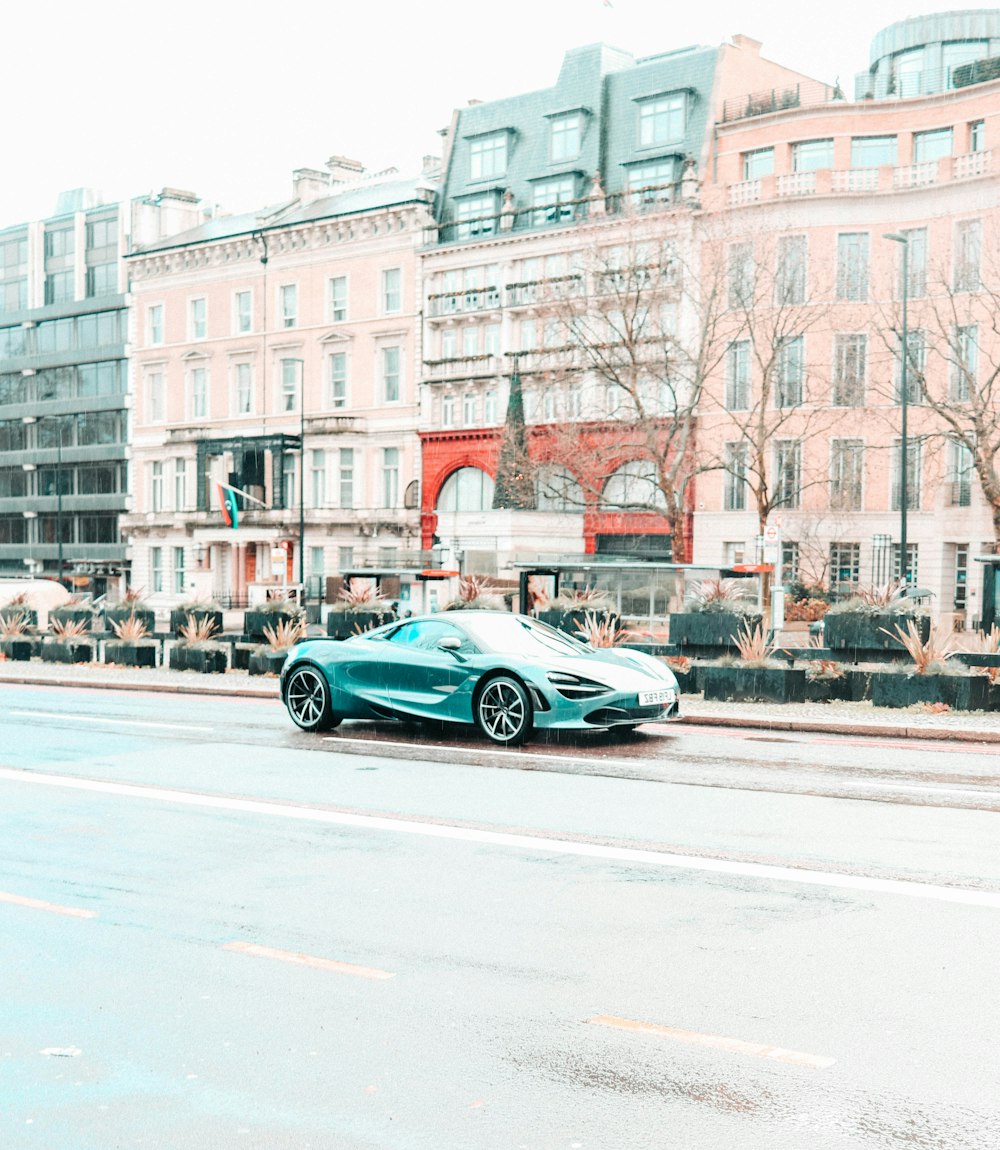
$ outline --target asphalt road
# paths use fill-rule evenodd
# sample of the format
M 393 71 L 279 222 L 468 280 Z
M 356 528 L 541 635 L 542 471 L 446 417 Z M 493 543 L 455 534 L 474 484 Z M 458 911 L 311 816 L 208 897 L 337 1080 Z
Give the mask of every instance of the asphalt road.
M 0 1144 L 4 1150 L 106 1150 L 119 1147 L 362 1150 L 662 1150 L 996 1149 L 1000 1142 L 1000 993 L 996 988 L 1000 895 L 995 747 L 651 727 L 625 744 L 597 734 L 500 753 L 475 737 L 346 724 L 326 738 L 301 734 L 274 703 L 4 685 L 0 690 Z

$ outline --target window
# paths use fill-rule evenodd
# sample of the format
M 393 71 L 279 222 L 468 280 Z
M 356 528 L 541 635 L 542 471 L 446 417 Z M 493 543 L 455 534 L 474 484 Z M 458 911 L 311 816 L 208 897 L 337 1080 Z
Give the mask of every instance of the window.
M 118 222 L 116 216 L 103 219 L 90 221 L 86 224 L 86 246 L 88 250 L 101 250 L 109 248 L 117 248 L 118 230 Z
M 572 160 L 578 157 L 581 149 L 583 121 L 581 113 L 574 112 L 552 118 L 550 122 L 550 158 L 553 163 Z
M 793 171 L 798 172 L 813 171 L 821 169 L 828 169 L 834 167 L 834 144 L 833 139 L 818 139 L 794 143 L 792 147 L 792 163 Z
M 849 592 L 858 586 L 860 579 L 860 544 L 852 542 L 832 542 L 830 546 L 830 563 L 829 561 L 831 591 L 840 591 Z
M 919 329 L 907 331 L 907 384 L 906 388 L 908 404 L 917 404 L 921 402 L 923 395 L 927 351 L 925 333 Z M 902 353 L 897 358 L 895 401 L 900 404 L 902 400 Z M 900 353 L 902 348 L 900 339 Z
M 398 402 L 401 397 L 401 359 L 400 348 L 395 346 L 382 348 L 382 370 L 383 398 L 385 402 Z
M 206 418 L 208 413 L 207 368 L 191 368 L 190 377 L 190 413 L 192 418 Z
M 162 304 L 158 304 L 147 307 L 147 323 L 146 328 L 148 344 L 155 345 L 162 344 L 164 339 L 164 308 Z
M 282 285 L 279 289 L 279 311 L 283 328 L 294 328 L 297 324 L 298 296 L 297 285 Z
M 918 441 L 909 440 L 907 444 L 906 459 L 906 505 L 908 510 L 918 510 L 921 502 L 922 451 L 922 444 Z M 892 510 L 900 510 L 902 506 L 901 465 L 902 456 L 901 440 L 896 439 L 893 446 L 892 459 Z
M 840 233 L 837 238 L 837 275 L 836 290 L 838 299 L 845 300 L 864 301 L 868 298 L 869 237 L 867 233 Z
M 457 200 L 455 206 L 456 238 L 460 240 L 472 238 L 481 235 L 491 235 L 497 231 L 496 198 L 492 193 Z
M 455 397 L 452 395 L 443 395 L 441 402 L 441 425 L 446 428 L 454 426 L 455 422 Z
M 150 509 L 154 512 L 162 512 L 164 505 L 164 477 L 162 461 L 156 461 L 151 464 L 151 488 Z
M 775 504 L 780 507 L 797 508 L 799 504 L 801 491 L 801 442 L 797 440 L 779 440 L 775 445 L 775 479 L 774 486 Z
M 985 125 L 983 120 L 978 120 L 969 124 L 969 153 L 982 152 L 985 146 Z
M 775 393 L 775 406 L 779 408 L 797 407 L 803 402 L 804 366 L 804 336 L 797 336 L 784 339 L 780 342 L 778 349 L 777 374 Z
M 750 399 L 750 342 L 744 340 L 730 344 L 727 355 L 726 398 L 726 408 L 730 411 L 744 411 L 749 409 Z
M 442 330 L 440 344 L 440 353 L 443 360 L 453 359 L 457 357 L 457 329 L 449 327 Z
M 47 274 L 45 278 L 45 301 L 46 305 L 69 301 L 74 298 L 74 276 L 72 271 L 63 271 Z
M 248 290 L 236 292 L 234 296 L 234 333 L 243 334 L 251 332 L 252 328 L 252 293 Z
M 484 329 L 484 341 L 483 350 L 484 354 L 496 356 L 500 354 L 500 325 L 496 324 L 487 324 Z
M 354 482 L 355 448 L 340 448 L 338 458 L 338 506 L 343 509 L 349 509 L 354 507 Z
M 652 462 L 643 460 L 633 460 L 622 465 L 605 482 L 601 496 L 602 505 L 607 508 L 640 509 L 646 510 L 666 507 L 666 500 L 663 492 L 659 485 L 655 467 Z
M 186 584 L 185 549 L 180 546 L 174 546 L 173 554 L 174 594 L 181 594 L 185 592 Z
M 951 488 L 950 505 L 966 507 L 971 505 L 972 485 L 975 474 L 972 450 L 965 444 L 952 440 L 950 444 L 949 477 Z
M 807 270 L 807 241 L 804 235 L 780 237 L 778 247 L 778 257 L 776 283 L 776 302 L 779 306 L 805 303 Z
M 466 326 L 462 329 L 462 355 L 467 358 L 479 355 L 479 327 L 474 325 Z
M 741 511 L 746 509 L 746 482 L 748 449 L 745 442 L 728 442 L 724 447 L 725 482 L 724 489 L 724 509 L 728 511 Z
M 875 136 L 871 137 L 856 137 L 851 139 L 851 167 L 855 169 L 864 168 L 873 168 L 885 165 L 895 165 L 897 161 L 897 138 L 893 136 Z
M 639 147 L 648 147 L 682 140 L 686 131 L 685 116 L 685 97 L 683 93 L 675 93 L 643 101 L 639 106 Z
M 91 298 L 115 294 L 118 290 L 118 277 L 117 264 L 113 262 L 91 265 L 86 271 L 86 297 Z
M 354 565 L 354 548 L 351 546 L 338 546 L 338 569 L 342 572 L 349 571 Z
M 47 231 L 44 238 L 44 255 L 46 260 L 67 257 L 73 255 L 75 248 L 74 231 L 71 227 Z
M 187 505 L 187 461 L 183 458 L 176 458 L 174 462 L 174 510 L 179 511 L 186 509 Z
M 634 166 L 628 169 L 627 177 L 631 203 L 633 207 L 642 207 L 670 201 L 673 197 L 677 176 L 676 159 L 670 158 L 652 163 Z
M 795 541 L 783 540 L 781 546 L 781 567 L 782 577 L 785 582 L 798 582 L 800 573 L 800 550 L 799 543 Z
M 150 548 L 150 580 L 153 593 L 162 593 L 164 589 L 163 570 L 163 548 L 158 546 Z
M 284 412 L 293 412 L 298 410 L 299 398 L 303 369 L 302 361 L 295 359 L 282 359 L 281 364 L 281 381 L 280 410 Z
M 892 70 L 889 76 L 887 94 L 891 94 L 894 90 L 900 97 L 908 97 L 920 94 L 924 70 L 924 50 L 923 47 L 899 53 L 891 61 Z
M 462 421 L 464 426 L 474 426 L 476 423 L 476 412 L 477 408 L 476 397 L 474 394 L 464 394 L 462 404 Z
M 748 181 L 758 179 L 764 176 L 772 174 L 774 169 L 774 151 L 773 146 L 744 153 L 743 158 L 743 179 Z
M 150 372 L 146 377 L 147 403 L 147 415 L 149 422 L 154 423 L 162 422 L 165 418 L 165 399 L 164 378 L 162 372 Z
M 907 546 L 907 582 L 911 585 L 917 585 L 918 551 L 918 545 L 910 542 Z M 897 543 L 892 546 L 893 578 L 897 580 L 901 578 L 900 559 L 900 545 Z
M 322 450 L 312 450 L 311 455 L 311 484 L 312 504 L 313 508 L 323 508 L 326 503 L 326 452 Z
M 348 375 L 347 370 L 347 352 L 335 352 L 329 356 L 330 406 L 335 409 L 341 409 L 347 406 Z
M 833 405 L 850 407 L 863 406 L 865 391 L 867 336 L 863 334 L 837 334 L 834 338 L 834 371 L 832 401 Z
M 484 412 L 483 421 L 484 425 L 489 426 L 495 425 L 497 421 L 497 394 L 494 390 L 489 390 L 484 393 Z
M 571 176 L 537 182 L 533 185 L 532 200 L 534 209 L 533 221 L 536 226 L 547 223 L 557 223 L 574 218 L 575 212 L 576 185 L 574 177 Z
M 252 365 L 248 363 L 237 363 L 235 367 L 235 411 L 237 415 L 250 414 L 252 410 Z
M 967 598 L 969 555 L 969 545 L 953 545 L 954 562 L 953 566 L 954 574 L 954 608 L 959 611 L 965 611 Z
M 954 260 L 954 287 L 956 291 L 976 291 L 980 286 L 981 220 L 976 219 L 961 221 L 956 224 Z
M 978 330 L 976 325 L 955 327 L 954 344 L 955 357 L 952 366 L 951 395 L 952 401 L 967 402 L 976 391 L 978 359 Z
M 476 467 L 469 466 L 461 468 L 449 475 L 441 488 L 436 504 L 436 511 L 478 511 L 492 509 L 495 488 L 494 481 L 490 475 Z
M 914 133 L 913 142 L 913 158 L 915 163 L 922 163 L 934 161 L 952 155 L 953 149 L 952 128 Z
M 729 307 L 734 309 L 748 307 L 753 300 L 754 276 L 753 245 L 749 242 L 740 242 L 730 246 L 728 253 L 728 299 Z
M 399 498 L 399 468 L 400 452 L 398 448 L 382 448 L 382 479 L 381 494 L 382 498 L 381 507 L 390 509 L 398 507 Z
M 864 447 L 862 441 L 857 439 L 833 439 L 831 445 L 830 508 L 847 511 L 859 511 L 863 509 Z
M 906 290 L 909 298 L 920 298 L 926 295 L 927 287 L 928 245 L 928 234 L 926 228 L 905 230 L 901 233 L 907 241 L 906 250 L 906 263 L 907 273 Z M 899 295 L 902 299 L 903 289 L 903 260 L 901 251 L 899 265 Z
M 189 301 L 189 339 L 205 339 L 207 331 L 207 302 L 205 298 L 197 298 Z
M 477 137 L 470 141 L 470 179 L 475 180 L 496 178 L 505 174 L 507 166 L 508 134 L 505 130 Z
M 533 319 L 525 319 L 520 322 L 520 350 L 525 351 L 531 351 L 537 349 L 537 322 Z
M 400 312 L 402 307 L 401 284 L 401 270 L 397 268 L 383 270 L 381 278 L 382 302 L 382 308 L 383 314 L 390 314 Z
M 336 276 L 329 279 L 329 309 L 331 322 L 342 322 L 348 319 L 348 284 L 346 276 Z

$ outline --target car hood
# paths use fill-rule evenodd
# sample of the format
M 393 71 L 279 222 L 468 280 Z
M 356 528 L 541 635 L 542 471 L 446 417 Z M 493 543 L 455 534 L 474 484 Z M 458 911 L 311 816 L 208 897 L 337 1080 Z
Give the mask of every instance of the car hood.
M 593 654 L 588 656 L 556 658 L 546 663 L 546 670 L 564 672 L 599 681 L 616 690 L 623 691 L 636 691 L 677 686 L 675 678 L 667 666 L 653 657 L 641 652 L 631 652 L 595 650 Z

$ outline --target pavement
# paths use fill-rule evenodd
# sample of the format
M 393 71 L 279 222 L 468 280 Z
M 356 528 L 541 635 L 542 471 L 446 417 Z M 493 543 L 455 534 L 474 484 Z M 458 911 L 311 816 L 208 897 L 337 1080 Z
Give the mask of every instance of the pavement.
M 1000 743 L 1000 712 L 934 712 L 921 705 L 905 709 L 876 708 L 869 702 L 794 703 L 781 705 L 750 703 L 706 703 L 699 695 L 682 695 L 682 721 L 701 726 L 812 732 L 843 735 L 877 735 L 887 738 Z M 2 660 L 0 664 L 0 684 L 45 685 L 271 699 L 278 698 L 277 677 L 250 676 L 246 671 L 229 669 L 224 675 L 171 670 L 163 667 L 137 669 L 101 664 L 66 665 Z

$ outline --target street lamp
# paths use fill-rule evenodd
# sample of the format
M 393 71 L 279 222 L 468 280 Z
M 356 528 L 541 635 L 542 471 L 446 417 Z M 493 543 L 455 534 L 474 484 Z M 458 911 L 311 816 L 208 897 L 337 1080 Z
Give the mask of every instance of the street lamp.
M 907 427 L 908 405 L 908 328 L 907 324 L 909 239 L 904 234 L 888 233 L 882 237 L 902 245 L 902 322 L 901 345 L 901 414 L 900 437 L 900 577 L 905 585 L 909 584 L 907 541 L 908 477 L 907 461 L 908 453 Z
M 23 417 L 22 422 L 26 425 L 35 425 L 47 419 L 55 421 L 58 430 L 56 484 L 57 492 L 57 514 L 56 527 L 58 552 L 57 565 L 57 580 L 62 586 L 63 578 L 63 526 L 62 503 L 62 462 L 63 426 L 61 417 L 52 415 L 30 416 Z
M 305 363 L 303 359 L 293 359 L 289 362 L 297 363 L 299 368 L 300 443 L 299 506 L 299 579 L 301 599 L 301 605 L 304 606 L 306 601 L 306 590 L 304 568 L 305 492 L 305 398 L 304 389 L 305 375 L 304 371 Z

